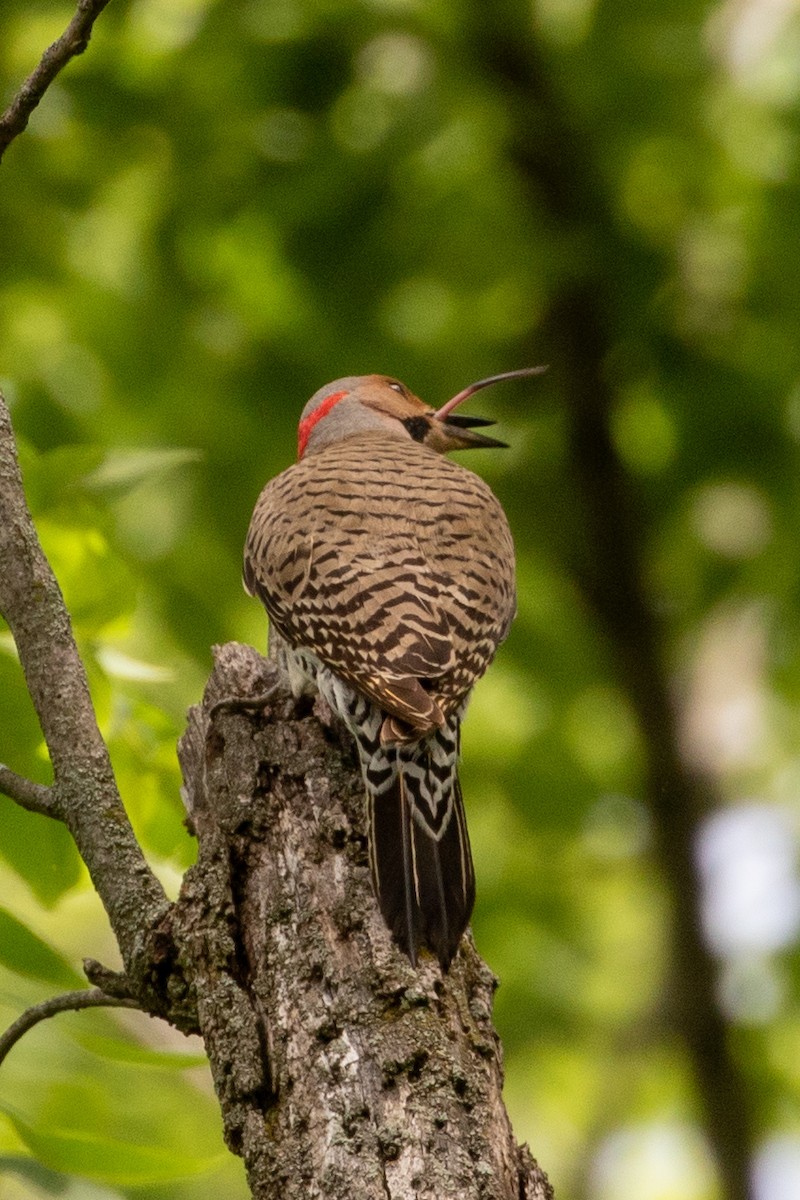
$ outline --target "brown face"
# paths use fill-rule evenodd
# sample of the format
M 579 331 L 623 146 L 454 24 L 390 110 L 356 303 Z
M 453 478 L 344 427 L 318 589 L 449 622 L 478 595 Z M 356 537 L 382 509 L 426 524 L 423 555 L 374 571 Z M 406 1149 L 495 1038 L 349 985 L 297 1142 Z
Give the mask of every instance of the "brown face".
M 413 394 L 403 383 L 387 376 L 374 375 L 366 377 L 358 392 L 359 400 L 367 407 L 398 420 L 406 429 L 412 439 L 424 444 L 440 454 L 454 450 L 481 447 L 505 447 L 504 443 L 474 432 L 469 426 L 491 424 L 483 419 L 456 416 L 450 420 L 442 420 L 437 417 L 436 411 Z
M 358 398 L 366 406 L 396 418 L 401 421 L 409 417 L 422 416 L 433 416 L 434 411 L 430 406 L 426 405 L 403 384 L 391 377 L 380 375 L 364 376 L 364 382 L 358 389 Z

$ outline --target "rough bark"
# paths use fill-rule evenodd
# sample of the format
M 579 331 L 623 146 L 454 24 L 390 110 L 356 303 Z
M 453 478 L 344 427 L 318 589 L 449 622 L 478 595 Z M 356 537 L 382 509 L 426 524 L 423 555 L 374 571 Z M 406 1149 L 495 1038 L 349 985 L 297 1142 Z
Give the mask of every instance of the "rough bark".
M 67 823 L 106 908 L 124 957 L 124 975 L 87 961 L 87 975 L 102 991 L 94 998 L 62 998 L 23 1018 L 19 1028 L 65 1007 L 130 1001 L 205 1038 L 230 1150 L 243 1156 L 256 1200 L 326 1199 L 393 1200 L 432 1195 L 439 1200 L 546 1200 L 553 1192 L 526 1149 L 516 1146 L 502 1101 L 501 1050 L 490 1020 L 494 978 L 466 941 L 446 978 L 431 958 L 415 970 L 391 942 L 371 893 L 366 862 L 363 791 L 352 747 L 324 710 L 297 712 L 276 667 L 245 646 L 222 647 L 202 705 L 193 709 L 180 747 L 187 807 L 199 844 L 198 864 L 188 872 L 178 901 L 170 906 L 141 853 L 121 803 L 60 590 L 37 539 L 24 498 L 9 417 L 0 395 L 0 610 L 11 627 L 53 762 L 55 782 L 46 789 L 2 767 L 0 787 L 22 805 Z M 256 696 L 278 681 L 271 703 L 247 713 L 213 706 L 222 696 Z
M 501 1049 L 490 1019 L 495 979 L 467 940 L 446 977 L 430 957 L 415 971 L 390 940 L 371 894 L 366 857 L 362 784 L 350 741 L 320 704 L 300 711 L 281 686 L 265 708 L 248 713 L 208 709 L 224 695 L 254 696 L 280 679 L 276 667 L 247 647 L 231 644 L 219 649 L 203 706 L 194 708 L 180 748 L 187 805 L 199 842 L 199 861 L 187 876 L 175 929 L 185 971 L 195 979 L 199 1017 L 224 1115 L 227 1144 L 244 1158 L 255 1198 L 395 1200 L 428 1196 L 443 1200 L 545 1200 L 553 1192 L 526 1149 L 516 1146 L 502 1100 Z
M 54 772 L 54 785 L 48 789 L 19 778 L 12 770 L 0 767 L 0 787 L 23 806 L 64 821 L 69 827 L 107 912 L 127 968 L 136 976 L 152 955 L 151 932 L 167 914 L 168 902 L 162 887 L 146 863 L 122 804 L 105 744 L 98 729 L 87 680 L 59 585 L 41 548 L 25 499 L 9 412 L 0 393 L 0 612 L 13 634 L 28 687 L 48 748 Z
M 516 1146 L 502 1101 L 501 1049 L 491 1022 L 492 975 L 466 941 L 446 978 L 431 959 L 416 972 L 392 945 L 372 899 L 366 864 L 361 783 L 350 746 L 324 713 L 295 713 L 291 699 L 279 690 L 269 708 L 250 715 L 210 708 L 221 695 L 253 695 L 275 679 L 275 668 L 245 646 L 222 647 L 203 705 L 192 710 L 181 750 L 187 805 L 199 842 L 199 863 L 187 874 L 179 901 L 171 906 L 141 853 L 121 802 L 61 592 L 39 543 L 24 497 L 9 414 L 0 394 L 0 611 L 11 629 L 53 763 L 54 784 L 44 788 L 0 764 L 0 789 L 26 809 L 66 822 L 109 915 L 126 968 L 120 975 L 88 959 L 85 970 L 99 992 L 71 993 L 31 1009 L 6 1033 L 2 1054 L 37 1021 L 67 1009 L 109 1004 L 137 1006 L 204 1035 L 230 1148 L 245 1159 L 253 1196 L 263 1200 L 435 1197 L 439 1200 L 548 1200 L 553 1190 L 525 1147 Z M 0 116 L 0 155 L 21 132 L 58 71 L 87 46 L 93 23 L 109 0 L 78 0 L 75 16 Z
M 512 154 L 535 211 L 542 211 L 567 246 L 581 247 L 581 270 L 566 270 L 555 288 L 537 343 L 546 344 L 554 375 L 561 383 L 568 423 L 570 473 L 563 486 L 573 488 L 582 501 L 582 531 L 569 551 L 574 577 L 616 660 L 619 682 L 640 725 L 645 791 L 653 815 L 656 856 L 672 907 L 671 976 L 665 1011 L 687 1055 L 695 1079 L 702 1118 L 727 1200 L 749 1200 L 756 1128 L 743 1072 L 717 999 L 718 965 L 704 936 L 701 907 L 702 888 L 696 851 L 696 833 L 706 814 L 721 805 L 718 780 L 697 770 L 683 751 L 668 661 L 669 632 L 646 583 L 645 549 L 649 538 L 634 484 L 618 456 L 612 434 L 614 353 L 639 327 L 621 328 L 618 319 L 624 289 L 649 276 L 657 289 L 664 269 L 618 224 L 589 141 L 563 101 L 541 47 L 526 35 L 522 8 L 505 0 L 474 9 L 475 33 L 487 71 L 506 96 Z M 628 290 L 628 309 L 634 313 L 642 295 Z M 685 352 L 675 344 L 667 352 Z
M 634 483 L 618 456 L 611 427 L 616 398 L 609 363 L 631 332 L 614 325 L 622 287 L 649 275 L 658 288 L 662 267 L 643 265 L 644 250 L 621 230 L 607 201 L 602 175 L 579 125 L 572 121 L 538 47 L 515 30 L 512 6 L 501 2 L 480 9 L 480 35 L 484 61 L 505 91 L 513 131 L 511 145 L 522 183 L 564 236 L 582 241 L 588 264 L 579 273 L 567 272 L 556 289 L 541 331 L 557 378 L 561 381 L 568 424 L 570 481 L 582 502 L 582 534 L 571 551 L 574 576 L 612 652 L 620 685 L 639 724 L 644 761 L 644 791 L 652 813 L 656 857 L 671 905 L 671 962 L 665 1012 L 686 1052 L 696 1085 L 700 1111 L 726 1200 L 752 1200 L 751 1165 L 755 1154 L 756 1126 L 743 1070 L 718 1001 L 719 966 L 703 932 L 702 887 L 696 850 L 697 833 L 706 815 L 723 805 L 717 778 L 693 765 L 681 743 L 674 689 L 668 665 L 671 634 L 646 581 L 648 532 Z M 629 292 L 631 312 L 637 302 Z

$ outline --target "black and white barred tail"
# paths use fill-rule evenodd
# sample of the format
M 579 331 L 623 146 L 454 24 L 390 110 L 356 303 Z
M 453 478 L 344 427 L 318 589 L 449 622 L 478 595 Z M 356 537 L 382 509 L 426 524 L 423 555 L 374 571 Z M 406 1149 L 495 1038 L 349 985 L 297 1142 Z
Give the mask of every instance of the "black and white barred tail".
M 431 948 L 445 971 L 455 954 L 470 918 L 475 896 L 473 865 L 457 771 L 460 714 L 455 715 L 443 726 L 420 741 L 391 745 L 381 744 L 382 714 L 359 697 L 372 711 L 358 714 L 362 720 L 352 726 L 359 748 L 367 795 L 370 864 L 373 885 L 382 913 L 398 944 L 416 966 L 418 950 L 423 946 Z
M 454 769 L 445 792 L 446 809 L 438 836 L 422 817 L 414 795 L 413 775 L 406 764 L 399 760 L 390 782 L 381 792 L 373 791 L 367 782 L 370 862 L 373 885 L 383 916 L 395 939 L 416 966 L 419 948 L 428 946 L 439 960 L 443 970 L 447 970 L 468 924 L 475 898 L 474 874 L 460 788 Z
M 460 744 L 459 731 L 466 700 L 444 725 L 422 739 L 393 744 L 386 742 L 385 715 L 372 701 L 357 692 L 307 652 L 288 650 L 286 664 L 296 689 L 301 678 L 310 679 L 352 732 L 357 744 L 366 791 L 369 856 L 372 883 L 382 914 L 397 943 L 416 967 L 419 949 L 427 945 L 447 971 L 469 922 L 475 898 L 474 873 L 457 767 Z

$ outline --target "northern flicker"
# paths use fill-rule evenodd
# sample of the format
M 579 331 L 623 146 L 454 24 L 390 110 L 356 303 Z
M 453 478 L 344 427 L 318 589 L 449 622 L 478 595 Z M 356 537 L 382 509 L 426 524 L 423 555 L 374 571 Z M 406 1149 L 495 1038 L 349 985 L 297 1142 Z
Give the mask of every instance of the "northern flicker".
M 298 461 L 267 484 L 256 503 L 244 553 L 244 588 L 264 603 L 272 632 L 280 636 L 294 693 L 311 683 L 346 724 L 357 744 L 367 797 L 370 869 L 375 893 L 389 929 L 415 966 L 419 947 L 427 945 L 447 970 L 470 918 L 475 894 L 473 867 L 457 771 L 461 723 L 473 685 L 486 670 L 509 629 L 515 610 L 514 548 L 504 512 L 487 484 L 471 471 L 442 456 L 450 450 L 504 445 L 474 430 L 492 422 L 452 413 L 456 405 L 477 389 L 500 379 L 539 372 L 536 368 L 480 380 L 436 412 L 394 379 L 379 374 L 339 379 L 318 390 L 302 411 L 298 434 Z

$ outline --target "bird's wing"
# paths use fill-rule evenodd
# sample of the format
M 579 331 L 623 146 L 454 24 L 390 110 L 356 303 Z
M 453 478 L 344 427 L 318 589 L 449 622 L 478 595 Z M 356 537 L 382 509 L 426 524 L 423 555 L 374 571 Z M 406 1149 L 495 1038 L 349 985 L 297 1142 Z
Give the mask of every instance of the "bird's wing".
M 514 605 L 513 548 L 501 507 L 481 479 L 434 454 L 421 456 L 410 442 L 407 459 L 397 464 L 398 446 L 384 464 L 372 446 L 373 458 L 357 457 L 358 446 L 337 448 L 337 454 L 300 462 L 271 481 L 262 493 L 252 519 L 245 552 L 245 586 L 261 598 L 273 623 L 292 646 L 308 650 L 388 713 L 425 732 L 441 723 L 443 711 L 455 709 L 488 665 L 507 628 Z
M 425 685 L 451 669 L 454 651 L 441 598 L 448 584 L 432 571 L 413 536 L 403 535 L 363 542 L 352 554 L 330 530 L 283 533 L 276 527 L 267 541 L 255 548 L 249 540 L 245 556 L 244 587 L 263 601 L 269 615 L 290 644 L 312 650 L 320 660 L 378 703 L 381 708 L 416 727 L 436 727 L 443 716 Z

